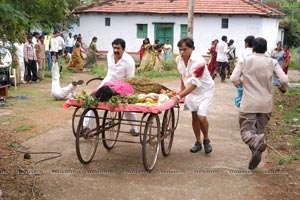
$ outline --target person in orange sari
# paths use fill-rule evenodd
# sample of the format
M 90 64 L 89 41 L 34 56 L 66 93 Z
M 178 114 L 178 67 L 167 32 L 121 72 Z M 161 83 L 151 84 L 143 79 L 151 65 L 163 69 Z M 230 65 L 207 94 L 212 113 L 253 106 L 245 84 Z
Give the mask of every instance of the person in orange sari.
M 283 65 L 283 70 L 285 73 L 286 75 L 288 73 L 288 69 L 290 64 L 291 52 L 289 51 L 288 50 L 287 46 L 284 46 L 284 50 L 286 58 L 285 57 L 285 61 Z
M 83 70 L 83 64 L 84 66 L 83 60 L 81 56 L 81 52 L 83 52 L 84 53 L 82 49 L 82 38 L 80 37 L 78 37 L 75 45 L 73 50 L 71 59 L 67 67 L 67 69 L 71 70 L 75 70 L 75 71 L 79 72 Z
M 215 40 L 211 42 L 211 48 L 209 50 L 208 54 L 212 55 L 211 56 L 210 63 L 209 61 L 208 67 L 210 74 L 212 76 L 213 80 L 216 75 L 215 71 L 216 71 L 217 66 L 216 57 L 217 59 L 217 54 L 216 49 L 217 41 Z

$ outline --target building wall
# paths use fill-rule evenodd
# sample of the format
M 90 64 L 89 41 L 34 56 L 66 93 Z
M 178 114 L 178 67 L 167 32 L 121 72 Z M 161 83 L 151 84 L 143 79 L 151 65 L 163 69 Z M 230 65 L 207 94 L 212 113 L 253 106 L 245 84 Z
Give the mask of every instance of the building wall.
M 118 37 L 123 38 L 126 42 L 126 50 L 129 52 L 137 52 L 140 48 L 143 39 L 137 38 L 137 29 L 136 24 L 148 24 L 148 36 L 152 44 L 154 41 L 154 26 L 153 22 L 174 23 L 174 44 L 172 45 L 175 53 L 179 53 L 176 45 L 180 38 L 180 24 L 187 24 L 187 15 L 154 15 L 128 14 L 124 15 L 120 14 L 103 14 L 92 13 L 88 14 L 81 14 L 80 19 L 80 33 L 82 34 L 84 43 L 89 44 L 93 36 L 99 37 L 97 47 L 101 50 L 106 51 L 111 49 L 111 42 Z M 268 44 L 272 45 L 276 43 L 278 35 L 278 26 L 279 20 L 272 18 L 262 18 L 258 16 L 253 16 L 243 15 L 239 16 L 217 15 L 195 15 L 194 22 L 194 34 L 195 48 L 203 54 L 205 54 L 210 46 L 212 40 L 216 39 L 220 40 L 223 35 L 227 36 L 228 40 L 232 39 L 236 42 L 234 44 L 237 48 L 237 54 L 239 55 L 244 49 L 244 38 L 249 35 L 264 37 L 268 40 Z M 229 25 L 228 29 L 221 29 L 221 18 L 229 18 Z M 105 26 L 105 18 L 109 17 L 111 21 L 111 26 Z

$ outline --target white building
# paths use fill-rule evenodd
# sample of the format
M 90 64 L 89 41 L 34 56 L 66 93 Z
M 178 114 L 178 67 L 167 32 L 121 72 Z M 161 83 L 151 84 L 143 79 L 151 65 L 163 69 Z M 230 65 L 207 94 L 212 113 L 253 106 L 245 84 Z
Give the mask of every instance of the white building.
M 74 12 L 80 14 L 80 33 L 82 34 L 84 43 L 89 44 L 93 36 L 98 37 L 98 49 L 106 51 L 111 49 L 111 42 L 116 38 L 123 38 L 126 42 L 126 50 L 129 52 L 138 52 L 145 36 L 149 38 L 152 44 L 155 39 L 159 39 L 161 43 L 165 43 L 166 39 L 170 39 L 172 45 L 175 53 L 178 53 L 177 42 L 182 38 L 187 36 L 187 24 L 188 0 L 108 0 L 76 8 Z M 195 0 L 194 13 L 194 27 L 193 36 L 195 43 L 196 50 L 200 51 L 202 54 L 206 54 L 211 45 L 211 41 L 215 39 L 221 40 L 222 35 L 226 35 L 228 39 L 233 39 L 237 48 L 237 55 L 244 49 L 244 38 L 249 35 L 253 35 L 256 37 L 264 37 L 268 42 L 268 48 L 269 50 L 275 46 L 282 33 L 279 29 L 279 20 L 284 17 L 284 14 L 265 5 L 256 0 Z

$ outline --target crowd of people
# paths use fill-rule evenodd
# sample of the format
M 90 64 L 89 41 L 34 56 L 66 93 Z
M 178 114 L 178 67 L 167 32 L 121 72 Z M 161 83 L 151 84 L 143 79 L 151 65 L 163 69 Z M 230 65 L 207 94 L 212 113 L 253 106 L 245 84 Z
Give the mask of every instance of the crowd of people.
M 74 35 L 73 37 L 71 32 L 64 38 L 65 32 L 54 31 L 52 35 L 50 31 L 41 35 L 39 32 L 28 33 L 24 38 L 20 37 L 22 39 L 16 40 L 13 44 L 9 41 L 6 34 L 3 34 L 0 43 L 0 47 L 8 50 L 12 56 L 16 67 L 17 75 L 17 83 L 13 84 L 39 83 L 45 79 L 45 71 L 51 72 L 53 64 L 52 59 L 54 55 L 57 61 L 59 57 L 65 60 L 67 65 L 67 69 L 74 71 L 79 72 L 88 67 L 97 63 L 97 57 L 100 53 L 96 46 L 97 38 L 94 37 L 89 47 L 84 47 L 81 35 Z M 8 80 L 10 74 L 7 72 Z M 87 62 L 84 62 L 85 57 Z
M 167 39 L 165 44 L 161 44 L 159 40 L 157 38 L 154 43 L 155 44 L 151 44 L 149 38 L 145 38 L 141 46 L 139 51 L 140 55 L 140 58 L 139 71 L 150 71 L 154 70 L 161 71 L 166 63 L 171 63 L 173 59 L 173 53 L 172 46 L 169 39 Z
M 239 120 L 241 137 L 243 142 L 248 145 L 252 154 L 249 163 L 249 169 L 253 170 L 259 165 L 262 153 L 266 150 L 265 129 L 271 116 L 272 108 L 272 84 L 277 81 L 276 85 L 281 92 L 287 92 L 288 82 L 287 71 L 291 55 L 287 48 L 282 49 L 280 41 L 269 56 L 267 50 L 267 42 L 264 38 L 251 36 L 244 38 L 245 49 L 238 59 L 235 53 L 234 40 L 227 41 L 227 36 L 222 36 L 221 41 L 214 40 L 210 49 L 211 59 L 208 65 L 202 55 L 198 52 L 194 51 L 195 47 L 193 39 L 183 38 L 177 44 L 179 54 L 175 60 L 180 77 L 180 90 L 174 98 L 174 106 L 184 98 L 184 110 L 190 110 L 192 119 L 192 127 L 195 137 L 195 142 L 189 151 L 193 153 L 200 152 L 203 146 L 205 154 L 211 154 L 212 146 L 209 136 L 209 123 L 207 118 L 214 94 L 214 78 L 218 72 L 223 83 L 228 77 L 238 89 L 238 100 L 236 104 L 239 109 Z M 70 33 L 65 43 L 60 38 L 62 33 L 54 32 L 52 37 L 36 34 L 28 35 L 23 48 L 23 54 L 17 51 L 16 55 L 20 56 L 23 60 L 25 65 L 24 82 L 38 82 L 44 79 L 44 67 L 43 63 L 47 58 L 48 70 L 52 70 L 52 95 L 58 97 L 55 99 L 65 99 L 70 97 L 76 86 L 83 84 L 83 80 L 75 81 L 63 88 L 60 87 L 59 78 L 58 56 L 64 57 L 63 52 L 71 57 L 67 68 L 79 71 L 83 70 L 82 53 L 87 53 L 82 44 L 82 39 L 79 35 L 76 39 Z M 125 51 L 126 43 L 123 39 L 118 38 L 112 41 L 112 48 L 107 54 L 108 72 L 102 82 L 97 89 L 98 90 L 110 82 L 114 82 L 135 76 L 136 67 L 133 58 Z M 158 40 L 151 44 L 149 38 L 145 38 L 140 50 L 140 70 L 154 70 L 163 62 L 169 62 L 173 57 L 171 44 L 169 40 L 162 46 Z M 135 123 L 136 117 L 134 113 L 126 113 L 126 117 L 131 120 L 131 134 L 136 137 L 140 134 Z M 96 63 L 95 55 L 100 54 L 96 46 L 97 38 L 94 37 L 89 47 L 90 51 L 88 56 Z M 84 121 L 84 132 L 88 133 L 91 120 L 88 116 Z M 11 44 L 3 37 L 1 46 L 10 46 Z M 87 116 L 94 114 L 89 112 Z M 203 133 L 203 140 L 200 138 Z

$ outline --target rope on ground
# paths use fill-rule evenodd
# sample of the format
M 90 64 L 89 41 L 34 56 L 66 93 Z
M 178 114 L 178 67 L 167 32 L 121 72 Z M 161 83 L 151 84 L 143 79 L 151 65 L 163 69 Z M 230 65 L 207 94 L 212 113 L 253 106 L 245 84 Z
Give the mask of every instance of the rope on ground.
M 284 158 L 284 156 L 273 147 L 269 144 L 266 145 L 269 147 L 270 147 L 270 149 L 274 151 L 276 153 L 281 157 Z
M 17 153 L 23 153 L 25 158 L 26 155 L 28 160 L 31 156 L 29 155 L 34 154 L 54 154 L 54 156 L 42 159 L 32 164 L 33 173 L 32 174 L 32 182 L 33 182 L 31 190 L 32 190 L 32 194 L 31 199 L 33 200 L 37 198 L 35 198 L 36 180 L 36 165 L 42 162 L 60 157 L 63 155 L 59 152 L 31 152 L 19 150 L 20 146 L 17 150 L 16 148 L 15 151 L 12 156 L 13 158 L 13 165 L 16 170 L 15 178 L 16 182 L 16 187 L 18 195 L 17 199 L 19 200 L 20 198 L 20 191 L 18 177 L 19 171 L 20 169 L 24 171 L 21 167 L 16 164 L 17 162 Z

